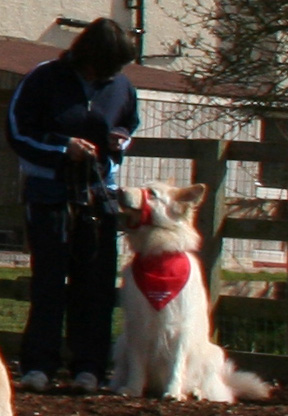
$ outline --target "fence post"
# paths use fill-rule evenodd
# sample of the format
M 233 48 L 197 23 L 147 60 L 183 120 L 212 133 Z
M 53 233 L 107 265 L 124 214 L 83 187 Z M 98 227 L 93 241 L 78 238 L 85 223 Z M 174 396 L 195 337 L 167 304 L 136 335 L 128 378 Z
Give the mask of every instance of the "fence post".
M 229 145 L 229 141 L 211 140 L 204 141 L 202 150 L 198 158 L 194 160 L 193 164 L 192 183 L 204 183 L 208 185 L 208 193 L 206 201 L 200 209 L 198 227 L 204 238 L 204 242 L 201 256 L 203 260 L 205 270 L 210 291 L 211 300 L 214 305 L 217 300 L 219 295 L 221 264 L 222 232 L 224 223 L 225 211 L 225 181 L 227 166 L 227 150 Z

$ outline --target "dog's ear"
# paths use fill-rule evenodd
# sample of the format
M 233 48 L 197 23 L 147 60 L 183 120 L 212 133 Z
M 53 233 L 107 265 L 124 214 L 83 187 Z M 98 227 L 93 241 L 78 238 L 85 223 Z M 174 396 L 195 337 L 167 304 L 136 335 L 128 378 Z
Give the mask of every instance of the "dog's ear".
M 178 188 L 174 196 L 174 200 L 180 202 L 192 202 L 194 206 L 198 206 L 204 201 L 206 194 L 207 188 L 205 184 L 195 184 L 189 187 L 183 188 Z

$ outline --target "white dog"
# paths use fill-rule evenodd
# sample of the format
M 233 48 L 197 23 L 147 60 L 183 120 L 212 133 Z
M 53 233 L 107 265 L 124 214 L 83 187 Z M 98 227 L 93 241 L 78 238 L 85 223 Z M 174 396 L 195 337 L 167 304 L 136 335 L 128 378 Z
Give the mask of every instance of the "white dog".
M 12 406 L 11 403 L 12 397 L 10 383 L 7 371 L 5 366 L 3 362 L 0 357 L 0 416 L 13 416 Z
M 133 261 L 126 268 L 122 293 L 122 304 L 124 311 L 124 332 L 117 341 L 114 355 L 115 371 L 111 381 L 110 388 L 117 393 L 132 396 L 140 396 L 149 393 L 184 401 L 190 393 L 202 400 L 234 402 L 238 397 L 257 399 L 268 398 L 271 388 L 255 375 L 251 373 L 235 371 L 233 363 L 227 361 L 222 348 L 210 342 L 209 308 L 201 264 L 197 255 L 201 241 L 200 237 L 192 222 L 197 208 L 204 198 L 205 186 L 200 183 L 187 188 L 179 188 L 156 182 L 145 188 L 127 188 L 120 190 L 119 203 L 127 218 L 126 225 L 130 245 L 135 254 Z

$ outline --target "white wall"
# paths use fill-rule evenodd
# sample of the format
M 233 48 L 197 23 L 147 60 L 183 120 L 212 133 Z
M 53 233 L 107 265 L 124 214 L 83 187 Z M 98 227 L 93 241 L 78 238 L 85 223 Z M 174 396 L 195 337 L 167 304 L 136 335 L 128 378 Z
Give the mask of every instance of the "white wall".
M 58 16 L 87 21 L 91 21 L 100 16 L 111 17 L 116 20 L 122 25 L 127 26 L 130 24 L 129 16 L 130 12 L 122 6 L 125 3 L 120 0 L 47 0 L 5 0 L 0 2 L 0 13 L 1 17 L 0 24 L 0 35 L 23 38 L 34 41 L 53 44 L 56 46 L 64 47 L 69 43 L 74 34 L 66 28 L 60 28 L 55 22 Z
M 6 36 L 17 37 L 49 44 L 64 48 L 68 46 L 75 35 L 75 29 L 70 29 L 56 25 L 56 19 L 60 16 L 89 22 L 100 16 L 109 17 L 117 21 L 123 28 L 130 30 L 136 26 L 138 10 L 127 8 L 125 0 L 1 0 L 0 5 L 0 36 Z M 173 57 L 177 49 L 176 45 L 178 40 L 187 44 L 191 35 L 191 28 L 185 28 L 181 21 L 183 9 L 179 0 L 143 0 L 143 55 L 150 56 L 143 60 L 143 64 L 160 68 L 176 70 L 181 68 L 191 58 L 177 58 Z M 132 0 L 132 5 L 136 4 L 137 0 Z M 209 3 L 214 0 L 205 0 Z M 193 20 L 193 16 L 188 19 Z

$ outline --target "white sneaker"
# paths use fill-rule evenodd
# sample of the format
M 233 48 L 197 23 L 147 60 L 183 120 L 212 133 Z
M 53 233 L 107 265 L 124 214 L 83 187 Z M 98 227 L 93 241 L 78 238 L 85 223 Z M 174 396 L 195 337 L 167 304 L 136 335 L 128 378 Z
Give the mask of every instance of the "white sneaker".
M 50 386 L 49 380 L 45 373 L 41 372 L 43 371 L 31 370 L 33 371 L 30 371 L 22 377 L 21 382 L 22 387 L 33 390 L 37 392 L 43 392 L 48 390 Z
M 97 390 L 98 384 L 97 378 L 91 373 L 87 372 L 80 372 L 76 377 L 73 382 L 72 385 L 73 390 L 75 390 L 86 393 L 93 393 Z

